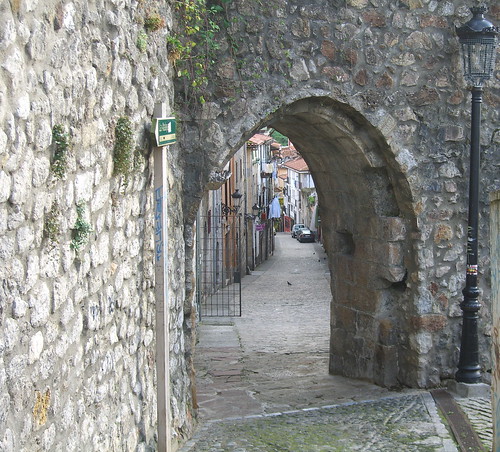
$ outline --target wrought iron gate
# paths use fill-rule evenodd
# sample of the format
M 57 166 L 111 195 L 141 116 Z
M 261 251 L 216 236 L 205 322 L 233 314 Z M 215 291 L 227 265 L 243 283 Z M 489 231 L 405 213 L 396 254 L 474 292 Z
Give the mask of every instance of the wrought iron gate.
M 197 240 L 197 298 L 200 317 L 224 317 L 241 316 L 241 279 L 242 275 L 241 228 L 241 215 L 230 212 L 226 215 L 215 216 L 209 215 L 199 217 Z

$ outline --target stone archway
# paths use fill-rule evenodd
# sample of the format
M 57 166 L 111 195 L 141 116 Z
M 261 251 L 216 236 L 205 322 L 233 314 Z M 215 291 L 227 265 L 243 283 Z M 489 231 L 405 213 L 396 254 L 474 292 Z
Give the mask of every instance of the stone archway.
M 318 191 L 323 232 L 332 276 L 332 304 L 330 352 L 330 372 L 352 377 L 367 379 L 381 385 L 391 387 L 403 384 L 413 386 L 423 385 L 418 380 L 419 368 L 418 353 L 411 350 L 410 337 L 413 331 L 408 322 L 416 311 L 417 288 L 408 283 L 407 275 L 414 270 L 415 260 L 409 237 L 416 220 L 412 210 L 411 191 L 404 175 L 394 157 L 394 152 L 377 128 L 351 106 L 327 96 L 309 96 L 278 109 L 257 126 L 271 126 L 290 138 L 306 160 L 313 175 Z M 251 135 L 253 130 L 238 136 L 232 134 L 226 140 L 241 143 Z M 236 146 L 223 155 L 225 161 L 237 150 Z M 203 169 L 208 176 L 210 166 Z
M 397 384 L 429 388 L 454 375 L 458 354 L 460 315 L 459 303 L 464 261 L 465 168 L 463 154 L 469 120 L 459 72 L 458 50 L 453 34 L 455 23 L 469 13 L 457 2 L 443 15 L 431 5 L 389 4 L 376 10 L 367 2 L 273 0 L 265 5 L 266 15 L 257 1 L 237 0 L 228 4 L 225 11 L 228 27 L 222 34 L 217 64 L 210 68 L 202 103 L 191 111 L 181 104 L 189 97 L 188 83 L 179 84 L 177 94 L 182 115 L 180 145 L 172 159 L 178 159 L 182 168 L 182 212 L 185 222 L 187 282 L 191 279 L 193 224 L 199 200 L 212 171 L 222 167 L 243 142 L 263 126 L 270 125 L 291 138 L 306 159 L 318 185 L 323 228 L 327 223 L 326 240 L 334 276 L 332 280 L 332 371 L 390 386 Z M 488 369 L 488 315 L 486 302 L 481 342 L 482 361 Z M 494 138 L 494 112 L 482 124 Z M 484 168 L 491 186 L 497 183 L 492 169 Z M 187 306 L 194 290 L 188 283 Z M 486 191 L 482 208 L 486 219 Z
M 411 208 L 411 193 L 403 175 L 395 161 L 391 161 L 391 153 L 389 147 L 379 132 L 351 107 L 329 98 L 321 97 L 300 100 L 284 108 L 270 121 L 270 125 L 291 139 L 306 160 L 313 175 L 319 196 L 323 231 L 332 277 L 332 294 L 330 358 L 330 371 L 351 377 L 364 378 L 385 386 L 416 383 L 411 376 L 417 371 L 416 361 L 412 361 L 409 346 L 409 332 L 407 314 L 414 311 L 412 305 L 415 293 L 407 282 L 408 269 L 414 261 L 409 236 L 415 218 Z

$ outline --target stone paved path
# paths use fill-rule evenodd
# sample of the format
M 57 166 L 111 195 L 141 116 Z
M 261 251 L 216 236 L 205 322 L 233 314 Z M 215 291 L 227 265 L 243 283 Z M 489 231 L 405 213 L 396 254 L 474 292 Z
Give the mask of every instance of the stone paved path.
M 365 382 L 329 375 L 328 371 L 330 287 L 330 278 L 325 254 L 321 246 L 315 243 L 300 243 L 288 234 L 276 234 L 276 251 L 273 257 L 262 264 L 254 274 L 243 278 L 242 297 L 242 316 L 231 318 L 204 318 L 199 326 L 199 338 L 195 358 L 199 411 L 201 420 L 212 420 L 235 416 L 261 414 L 361 400 L 368 400 L 387 396 L 390 391 Z
M 411 390 L 395 392 L 364 382 L 328 374 L 328 361 L 330 282 L 325 253 L 318 244 L 301 244 L 288 235 L 277 234 L 275 255 L 250 276 L 243 278 L 242 318 L 204 318 L 199 326 L 199 342 L 196 349 L 195 361 L 199 420 L 199 431 L 183 448 L 181 452 L 216 451 L 366 451 L 456 451 L 455 443 L 437 411 L 429 392 Z
M 292 452 L 341 451 L 456 451 L 455 446 L 437 414 L 434 403 L 429 394 L 423 393 L 320 408 L 314 408 L 270 415 L 258 416 L 211 422 L 205 425 L 187 445 L 184 450 L 204 452 L 235 451 L 288 451 Z
M 492 450 L 493 440 L 492 411 L 491 404 L 491 400 L 488 398 L 477 397 L 473 398 L 464 398 L 456 397 L 455 399 L 469 419 L 471 424 L 488 451 Z

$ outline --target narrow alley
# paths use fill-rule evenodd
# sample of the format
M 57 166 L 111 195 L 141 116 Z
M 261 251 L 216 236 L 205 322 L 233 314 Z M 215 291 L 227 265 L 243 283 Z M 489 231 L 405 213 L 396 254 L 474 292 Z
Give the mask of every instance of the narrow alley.
M 328 374 L 330 299 L 330 277 L 325 253 L 318 243 L 300 243 L 285 233 L 277 233 L 275 254 L 250 275 L 242 279 L 242 317 L 202 319 L 199 328 L 199 340 L 196 349 L 197 398 L 199 418 L 199 431 L 184 447 L 183 451 L 250 451 L 381 450 L 393 450 L 402 440 L 409 446 L 404 450 L 456 450 L 453 441 L 439 417 L 431 396 L 426 392 L 411 390 L 400 392 L 392 392 L 369 383 Z

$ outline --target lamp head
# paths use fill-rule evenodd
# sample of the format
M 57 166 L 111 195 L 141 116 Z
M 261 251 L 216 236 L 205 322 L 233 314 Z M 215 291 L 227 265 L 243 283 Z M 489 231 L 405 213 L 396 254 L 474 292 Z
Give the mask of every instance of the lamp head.
M 472 19 L 462 26 L 456 28 L 456 31 L 462 51 L 464 77 L 473 87 L 481 87 L 485 81 L 492 77 L 495 64 L 497 36 L 500 30 L 484 17 L 487 8 L 483 6 L 479 6 L 470 8 L 473 15 Z

